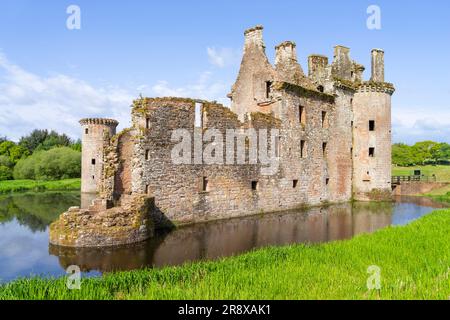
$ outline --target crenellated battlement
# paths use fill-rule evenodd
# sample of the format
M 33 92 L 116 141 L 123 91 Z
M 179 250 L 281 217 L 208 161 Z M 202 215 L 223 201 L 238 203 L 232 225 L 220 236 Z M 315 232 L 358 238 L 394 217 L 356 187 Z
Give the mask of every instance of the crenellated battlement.
M 366 81 L 358 85 L 357 90 L 357 91 L 361 93 L 366 92 L 372 92 L 385 93 L 391 95 L 395 92 L 395 88 L 393 84 L 389 83 L 383 82 Z
M 116 126 L 120 123 L 117 120 L 105 118 L 86 118 L 82 119 L 78 122 L 82 125 L 101 125 L 112 126 Z

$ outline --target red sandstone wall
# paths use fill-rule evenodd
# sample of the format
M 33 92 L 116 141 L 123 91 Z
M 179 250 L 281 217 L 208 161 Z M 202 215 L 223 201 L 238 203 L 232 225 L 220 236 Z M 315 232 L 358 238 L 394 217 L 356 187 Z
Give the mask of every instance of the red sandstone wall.
M 393 191 L 393 195 L 395 196 L 406 195 L 416 195 L 421 194 L 428 193 L 436 189 L 438 189 L 446 186 L 448 183 L 425 182 L 402 182 L 402 184 L 395 187 Z

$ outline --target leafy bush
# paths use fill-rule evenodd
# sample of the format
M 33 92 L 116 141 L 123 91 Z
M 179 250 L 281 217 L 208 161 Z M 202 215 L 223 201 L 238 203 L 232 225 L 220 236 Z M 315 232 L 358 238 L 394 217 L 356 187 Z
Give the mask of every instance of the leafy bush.
M 8 157 L 10 161 L 13 165 L 19 161 L 21 159 L 26 157 L 30 154 L 29 153 L 27 149 L 11 141 L 5 141 L 0 144 L 0 156 L 2 156 L 3 161 L 5 161 L 3 157 Z
M 13 168 L 14 167 L 14 163 L 11 161 L 10 157 L 9 157 L 5 155 L 0 155 L 0 166 L 4 166 L 9 168 Z
M 31 156 L 26 159 L 23 159 L 19 161 L 14 169 L 14 179 L 20 179 L 47 180 L 54 180 L 74 178 L 80 177 L 81 173 L 81 153 L 68 147 L 60 147 L 45 151 L 37 151 Z
M 13 177 L 13 173 L 12 169 L 6 166 L 0 165 L 0 181 L 7 180 L 11 180 Z

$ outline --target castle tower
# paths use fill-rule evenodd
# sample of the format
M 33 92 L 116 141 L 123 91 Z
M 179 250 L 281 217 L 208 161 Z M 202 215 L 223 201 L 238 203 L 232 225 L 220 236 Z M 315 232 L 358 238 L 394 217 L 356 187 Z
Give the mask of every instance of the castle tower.
M 115 135 L 118 122 L 112 119 L 93 118 L 81 119 L 79 123 L 82 125 L 82 163 L 81 186 L 81 193 L 97 193 L 99 190 L 99 186 L 102 177 L 103 163 L 103 149 L 113 135 Z
M 356 200 L 382 200 L 390 198 L 391 191 L 391 97 L 395 90 L 392 84 L 384 82 L 384 51 L 375 48 L 372 52 L 372 73 L 371 80 L 367 82 L 362 82 L 358 87 L 353 99 L 353 166 L 354 170 L 353 175 L 353 193 Z

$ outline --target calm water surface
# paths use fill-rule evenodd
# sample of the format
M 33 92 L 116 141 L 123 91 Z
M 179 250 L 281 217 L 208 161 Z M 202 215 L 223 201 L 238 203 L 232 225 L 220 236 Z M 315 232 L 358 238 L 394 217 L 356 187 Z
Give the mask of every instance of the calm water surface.
M 98 249 L 80 249 L 62 248 L 48 245 L 48 225 L 70 206 L 79 205 L 90 200 L 81 198 L 79 193 L 64 193 L 24 194 L 0 197 L 0 282 L 7 282 L 19 277 L 34 275 L 49 276 L 58 276 L 65 275 L 65 269 L 71 265 L 79 265 L 86 276 L 97 276 L 105 272 L 116 270 L 128 270 L 146 267 L 158 267 L 181 264 L 188 261 L 211 259 L 233 255 L 269 245 L 281 245 L 297 243 L 317 243 L 350 238 L 358 234 L 371 232 L 390 225 L 404 225 L 427 214 L 437 208 L 442 208 L 446 206 L 426 198 L 410 197 L 397 198 L 394 203 L 364 203 L 342 204 L 300 211 L 264 215 L 196 225 L 182 228 L 169 232 L 161 232 L 155 237 L 144 243 L 116 248 Z

